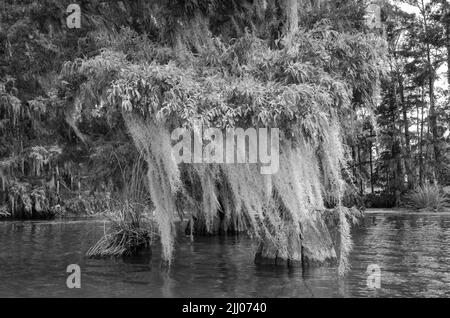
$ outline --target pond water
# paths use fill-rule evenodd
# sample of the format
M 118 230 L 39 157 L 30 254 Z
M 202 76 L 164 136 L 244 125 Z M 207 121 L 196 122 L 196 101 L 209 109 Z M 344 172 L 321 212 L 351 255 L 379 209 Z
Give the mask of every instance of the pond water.
M 192 245 L 188 241 L 178 242 L 174 262 L 169 270 L 160 267 L 160 251 L 158 246 L 153 247 L 153 255 L 145 253 L 139 257 L 123 259 L 94 260 L 85 258 L 84 253 L 104 232 L 104 223 L 100 221 L 50 221 L 0 222 L 0 297 L 252 297 L 450 297 L 450 215 L 392 214 L 376 213 L 366 215 L 360 227 L 353 230 L 354 247 L 350 257 L 351 269 L 344 278 L 339 278 L 335 267 L 324 267 L 302 271 L 283 268 L 263 267 L 254 264 L 255 248 L 246 237 L 227 237 L 199 238 Z M 81 289 L 69 289 L 66 285 L 66 269 L 69 264 L 78 264 L 81 269 Z M 381 270 L 381 288 L 373 290 L 367 287 L 367 267 L 371 264 L 377 264 Z

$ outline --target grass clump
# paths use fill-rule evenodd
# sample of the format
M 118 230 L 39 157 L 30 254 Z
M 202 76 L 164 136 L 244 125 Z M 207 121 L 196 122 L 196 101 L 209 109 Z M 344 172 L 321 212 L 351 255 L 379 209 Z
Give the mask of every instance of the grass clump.
M 110 227 L 105 232 L 102 238 L 93 246 L 87 251 L 86 255 L 93 258 L 114 257 L 132 255 L 136 253 L 141 249 L 150 246 L 154 237 L 151 220 L 146 213 L 142 211 L 138 207 L 128 202 L 120 203 L 118 207 L 109 212 L 106 216 L 110 221 Z
M 133 166 L 129 178 L 124 177 L 124 189 L 122 195 L 116 200 L 111 200 L 111 203 L 105 215 L 110 222 L 110 226 L 99 241 L 87 251 L 86 256 L 93 258 L 113 257 L 134 255 L 144 248 L 150 246 L 155 237 L 153 214 L 150 208 L 145 174 L 141 172 L 144 170 L 143 162 L 140 157 Z
M 439 186 L 435 185 L 425 184 L 427 185 L 420 186 L 405 195 L 406 207 L 411 208 L 418 210 L 425 211 L 425 210 L 442 211 L 450 208 L 450 202 L 448 197 Z

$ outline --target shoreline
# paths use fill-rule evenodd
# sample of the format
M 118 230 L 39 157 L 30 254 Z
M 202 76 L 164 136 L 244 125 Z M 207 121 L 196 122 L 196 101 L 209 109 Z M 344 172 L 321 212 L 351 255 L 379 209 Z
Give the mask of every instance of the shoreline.
M 111 222 L 108 218 L 101 215 L 87 215 L 85 216 L 60 216 L 50 219 L 18 219 L 0 218 L 0 224 L 9 223 L 21 223 L 25 221 L 32 223 L 46 223 L 46 222 L 54 224 L 57 223 L 81 223 L 87 221 L 97 223 Z M 428 211 L 413 211 L 405 209 L 393 208 L 395 209 L 384 209 L 370 208 L 363 211 L 363 215 L 381 214 L 404 215 L 441 215 L 450 216 L 450 210 L 440 212 Z M 181 220 L 177 220 L 178 224 Z
M 369 208 L 371 209 L 367 209 L 362 213 L 367 214 L 388 214 L 409 215 L 450 215 L 450 210 L 440 212 L 430 211 L 414 211 L 403 209 L 379 209 Z

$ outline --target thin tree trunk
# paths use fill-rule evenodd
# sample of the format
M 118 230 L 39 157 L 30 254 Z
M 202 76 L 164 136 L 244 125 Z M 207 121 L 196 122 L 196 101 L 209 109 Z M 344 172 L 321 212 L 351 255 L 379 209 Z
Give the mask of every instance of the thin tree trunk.
M 389 169 L 386 169 L 386 193 L 389 194 L 390 194 L 390 184 L 389 173 Z
M 428 82 L 428 86 L 430 102 L 429 115 L 429 122 L 431 133 L 433 138 L 432 143 L 433 144 L 435 169 L 440 160 L 440 152 L 438 142 L 437 117 L 435 108 L 434 87 L 435 73 L 432 62 L 431 53 L 431 48 L 429 43 L 427 41 L 426 46 L 426 55 L 429 75 Z M 423 18 L 424 24 L 424 30 L 426 35 L 428 35 L 428 18 L 424 4 L 424 0 L 421 0 L 422 7 L 421 10 Z
M 369 143 L 369 152 L 370 170 L 370 176 L 371 192 L 373 195 L 374 191 L 373 176 L 373 166 L 372 151 L 373 145 L 372 138 Z M 371 129 L 371 136 L 372 134 L 372 127 Z
M 351 145 L 352 153 L 353 167 L 352 171 L 353 169 L 353 175 L 356 176 L 356 156 L 355 147 L 352 141 L 352 147 Z
M 358 142 L 357 150 L 358 152 L 358 164 L 359 168 L 360 182 L 360 195 L 363 195 L 364 193 L 363 185 L 362 174 L 362 162 L 361 158 L 360 143 Z
M 416 129 L 418 141 L 417 142 L 417 148 L 415 156 L 415 160 L 414 167 L 415 175 L 417 178 L 420 185 L 420 154 L 421 142 L 420 129 L 421 125 L 420 108 L 420 103 L 416 101 Z
M 450 9 L 446 9 L 448 10 L 447 14 L 446 23 L 446 38 L 447 46 L 446 44 L 447 50 L 447 66 L 448 70 L 447 71 L 448 89 L 450 93 Z M 448 7 L 450 7 L 450 4 L 448 4 Z
M 396 119 L 396 113 L 400 110 L 399 107 L 395 77 L 394 77 L 392 82 L 393 100 L 390 102 L 393 103 L 394 109 L 392 113 L 392 130 L 393 134 L 392 137 L 392 141 L 391 154 L 394 161 L 394 169 L 393 173 L 394 179 L 394 193 L 396 197 L 396 201 L 395 205 L 398 206 L 399 204 L 399 194 L 403 189 L 403 172 L 401 168 L 401 162 L 402 158 L 401 153 L 401 136 L 397 136 Z M 391 66 L 391 74 L 395 74 L 393 72 L 392 63 Z M 394 56 L 395 58 L 395 51 Z
M 399 84 L 400 96 L 402 107 L 403 118 L 404 124 L 405 146 L 404 157 L 405 170 L 407 175 L 408 189 L 412 188 L 414 184 L 414 176 L 412 172 L 411 165 L 411 151 L 410 140 L 409 125 L 409 121 L 407 111 L 407 107 L 406 103 L 404 90 L 403 79 L 400 74 L 399 78 Z
M 429 119 L 428 117 L 427 134 L 425 149 L 424 163 L 427 164 L 429 161 L 429 149 L 430 139 L 429 141 L 430 135 L 430 126 Z M 429 177 L 429 169 L 425 169 L 426 175 L 426 177 Z
M 447 0 L 443 0 L 444 2 L 443 22 L 445 26 L 446 30 L 446 39 L 447 59 L 447 71 L 448 89 L 450 93 L 450 2 Z
M 421 186 L 423 183 L 423 179 L 424 171 L 423 162 L 424 164 L 423 155 L 423 140 L 424 120 L 424 103 L 425 105 L 424 96 L 424 89 L 422 86 L 421 91 L 422 95 L 421 102 L 421 125 L 420 129 L 419 150 L 419 178 L 419 182 Z

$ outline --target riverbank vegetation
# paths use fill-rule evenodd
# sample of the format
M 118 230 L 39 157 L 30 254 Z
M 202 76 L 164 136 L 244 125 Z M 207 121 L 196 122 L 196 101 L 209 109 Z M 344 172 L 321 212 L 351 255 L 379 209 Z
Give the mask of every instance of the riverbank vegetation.
M 413 190 L 405 196 L 406 202 L 407 207 L 419 210 L 430 211 L 444 211 L 450 209 L 450 199 L 446 193 L 439 186 L 433 185 L 423 185 L 425 186 L 420 186 Z
M 440 200 L 442 189 L 450 185 L 450 136 L 449 129 L 450 99 L 449 94 L 450 72 L 448 67 L 450 46 L 450 5 L 448 1 L 420 1 L 395 1 L 395 6 L 384 6 L 382 10 L 389 53 L 387 62 L 388 74 L 384 79 L 381 89 L 381 101 L 375 110 L 376 122 L 365 122 L 351 144 L 353 163 L 352 168 L 357 181 L 359 195 L 365 198 L 366 206 L 376 208 L 411 207 L 411 193 L 433 195 L 435 200 Z M 414 201 L 413 207 L 421 208 L 427 203 Z M 424 191 L 424 189 L 436 189 L 436 191 Z
M 434 1 L 422 6 L 422 17 L 407 15 L 385 0 L 376 2 L 382 9 L 382 23 L 374 28 L 367 25 L 367 2 L 356 0 L 340 1 L 255 0 L 251 1 L 90 1 L 81 3 L 82 17 L 80 29 L 67 29 L 64 13 L 69 1 L 48 0 L 40 2 L 7 0 L 1 5 L 0 142 L 0 214 L 17 217 L 62 215 L 70 210 L 106 211 L 113 223 L 104 237 L 88 252 L 89 256 L 123 255 L 152 242 L 158 236 L 165 260 L 170 264 L 176 242 L 175 221 L 189 220 L 191 235 L 246 232 L 261 244 L 263 257 L 281 259 L 289 264 L 340 259 L 340 272 L 344 273 L 350 246 L 349 221 L 355 215 L 349 207 L 372 203 L 365 196 L 369 185 L 372 196 L 394 197 L 393 204 L 400 205 L 402 196 L 415 185 L 448 184 L 448 87 L 437 88 L 438 70 L 446 61 L 437 57 L 439 52 L 448 52 L 444 38 L 448 14 L 445 2 Z M 176 164 L 172 154 L 171 130 L 182 126 L 199 132 L 202 128 L 277 127 L 281 131 L 279 173 L 261 176 L 257 164 Z M 332 211 L 339 221 L 331 226 L 321 215 L 324 210 Z

